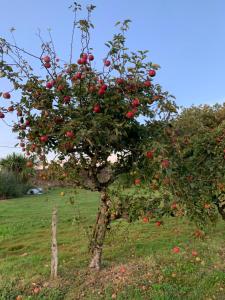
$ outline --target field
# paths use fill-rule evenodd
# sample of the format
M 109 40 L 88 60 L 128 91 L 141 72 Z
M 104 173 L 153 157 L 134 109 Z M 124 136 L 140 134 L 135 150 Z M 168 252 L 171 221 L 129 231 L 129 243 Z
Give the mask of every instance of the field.
M 221 219 L 216 226 L 206 230 L 206 235 L 202 237 L 196 237 L 194 233 L 197 227 L 184 218 L 164 218 L 164 225 L 159 227 L 155 226 L 155 219 L 145 224 L 141 220 L 129 225 L 126 221 L 117 221 L 113 223 L 112 230 L 108 235 L 104 251 L 104 267 L 100 273 L 90 273 L 87 267 L 89 259 L 87 246 L 89 233 L 94 222 L 98 203 L 98 194 L 82 190 L 73 191 L 72 189 L 54 189 L 41 196 L 32 196 L 0 202 L 0 300 L 16 299 L 19 294 L 24 299 L 68 300 L 75 299 L 135 299 L 173 300 L 180 299 L 206 300 L 213 299 L 225 300 L 225 223 Z M 51 211 L 54 204 L 58 206 L 59 279 L 55 282 L 49 282 L 50 268 Z M 176 246 L 180 247 L 180 252 L 174 254 L 172 250 Z M 193 257 L 192 250 L 197 252 Z

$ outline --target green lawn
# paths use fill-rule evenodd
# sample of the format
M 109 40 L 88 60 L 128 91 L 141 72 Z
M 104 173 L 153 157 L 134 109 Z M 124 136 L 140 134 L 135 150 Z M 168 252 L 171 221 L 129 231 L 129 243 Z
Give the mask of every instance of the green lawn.
M 156 227 L 153 221 L 146 224 L 140 221 L 130 224 L 123 221 L 114 222 L 111 231 L 108 235 L 104 251 L 104 269 L 99 273 L 90 273 L 87 267 L 89 259 L 87 249 L 88 235 L 94 222 L 98 201 L 98 194 L 78 189 L 76 193 L 71 189 L 65 189 L 65 196 L 59 195 L 64 189 L 55 189 L 43 195 L 27 197 L 4 201 L 0 201 L 0 300 L 15 299 L 19 294 L 23 299 L 44 299 L 49 300 L 68 299 L 136 299 L 172 300 L 181 299 L 209 299 L 225 299 L 225 224 L 222 220 L 214 227 L 208 230 L 206 236 L 200 239 L 193 236 L 196 227 L 183 218 L 164 218 L 164 226 Z M 58 227 L 59 261 L 59 278 L 57 282 L 49 282 L 50 266 L 51 211 L 54 204 L 58 207 L 59 222 Z M 181 247 L 180 253 L 173 253 L 171 249 L 175 246 Z M 197 258 L 191 255 L 192 250 L 199 252 Z

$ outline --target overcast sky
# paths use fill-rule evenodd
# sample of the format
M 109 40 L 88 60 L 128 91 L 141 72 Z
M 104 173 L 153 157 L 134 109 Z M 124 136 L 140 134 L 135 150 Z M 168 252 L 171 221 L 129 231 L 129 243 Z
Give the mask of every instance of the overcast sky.
M 97 6 L 93 16 L 93 21 L 95 29 L 92 35 L 92 45 L 96 59 L 100 61 L 104 58 L 105 50 L 104 42 L 110 39 L 115 31 L 114 26 L 117 20 L 131 19 L 132 23 L 128 36 L 128 45 L 131 50 L 149 49 L 149 60 L 161 65 L 161 69 L 154 80 L 160 83 L 163 87 L 175 96 L 178 104 L 187 107 L 193 104 L 206 104 L 223 103 L 225 98 L 225 0 L 144 0 L 140 1 L 128 0 L 115 0 L 111 1 L 99 0 L 91 2 Z M 39 55 L 40 43 L 36 34 L 39 27 L 43 35 L 47 37 L 47 29 L 51 27 L 58 56 L 64 59 L 68 59 L 71 34 L 72 15 L 67 7 L 74 1 L 32 0 L 1 0 L 1 14 L 0 37 L 10 38 L 9 28 L 16 27 L 15 33 L 18 44 Z M 12 134 L 10 129 L 0 120 L 0 158 L 12 152 L 14 148 L 6 148 L 1 146 L 13 146 L 17 143 L 16 136 Z M 7 91 L 9 87 L 4 80 L 0 80 L 0 91 Z M 76 59 L 79 54 L 79 50 L 75 44 L 74 55 Z M 90 1 L 79 1 L 85 6 Z M 0 101 L 6 101 L 1 98 Z

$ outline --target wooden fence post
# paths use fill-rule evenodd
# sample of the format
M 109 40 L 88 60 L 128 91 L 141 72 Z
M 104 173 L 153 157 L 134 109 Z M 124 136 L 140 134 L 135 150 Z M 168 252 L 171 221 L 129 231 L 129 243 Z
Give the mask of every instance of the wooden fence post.
M 54 207 L 52 213 L 52 222 L 51 226 L 52 232 L 51 251 L 51 279 L 53 280 L 57 278 L 58 260 L 58 256 L 57 239 L 57 209 L 58 208 Z

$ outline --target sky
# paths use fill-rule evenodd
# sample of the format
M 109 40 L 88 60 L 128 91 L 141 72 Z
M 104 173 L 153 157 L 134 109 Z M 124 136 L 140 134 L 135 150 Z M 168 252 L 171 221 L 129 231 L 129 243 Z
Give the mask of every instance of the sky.
M 225 68 L 225 0 L 144 0 L 140 1 L 128 0 L 104 0 L 88 1 L 82 0 L 78 2 L 84 6 L 91 3 L 97 6 L 93 14 L 92 20 L 95 26 L 92 36 L 91 45 L 94 49 L 93 53 L 98 61 L 102 60 L 106 52 L 105 41 L 110 40 L 116 29 L 114 25 L 118 20 L 131 19 L 132 23 L 127 38 L 127 45 L 132 50 L 149 50 L 148 56 L 149 60 L 160 65 L 161 69 L 154 80 L 176 97 L 176 101 L 179 106 L 188 107 L 192 105 L 223 103 L 225 99 L 225 78 L 224 74 Z M 40 54 L 40 42 L 37 36 L 38 28 L 44 38 L 48 38 L 48 29 L 51 29 L 57 53 L 60 58 L 68 59 L 69 55 L 73 15 L 68 8 L 73 1 L 39 0 L 23 0 L 19 1 L 11 0 L 1 0 L 1 14 L 0 37 L 11 39 L 10 28 L 16 27 L 15 36 L 18 45 L 38 55 Z M 11 128 L 7 126 L 0 120 L 0 158 L 14 151 L 19 153 L 19 149 L 12 148 L 17 142 L 16 135 L 11 133 Z M 74 56 L 76 60 L 80 53 L 77 41 L 78 35 L 75 35 Z M 5 80 L 0 79 L 0 91 L 7 91 L 9 87 Z M 0 97 L 0 106 L 4 100 Z M 8 121 L 10 123 L 13 117 L 10 117 Z

